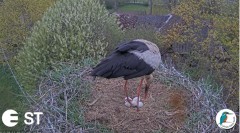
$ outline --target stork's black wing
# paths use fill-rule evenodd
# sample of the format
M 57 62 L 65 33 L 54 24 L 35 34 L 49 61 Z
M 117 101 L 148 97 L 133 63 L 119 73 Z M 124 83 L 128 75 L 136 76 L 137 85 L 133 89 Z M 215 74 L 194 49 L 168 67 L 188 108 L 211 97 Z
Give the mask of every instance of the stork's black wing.
M 113 78 L 122 77 L 125 79 L 129 79 L 142 76 L 145 75 L 151 74 L 154 70 L 153 68 L 146 63 L 141 59 L 140 59 L 135 55 L 131 53 L 125 52 L 124 53 L 120 52 L 115 52 L 98 64 L 93 70 L 91 74 L 92 76 L 96 76 L 108 78 Z
M 130 53 L 130 51 L 134 51 L 143 52 L 150 49 L 146 46 L 146 44 L 145 43 L 138 41 L 132 41 L 122 44 L 120 44 L 111 54 L 100 62 L 93 70 L 91 74 L 93 76 L 98 76 L 107 78 L 111 78 L 124 77 L 124 79 L 129 79 L 145 75 L 147 75 L 153 72 L 154 70 L 151 66 L 146 63 L 141 59 L 132 53 Z

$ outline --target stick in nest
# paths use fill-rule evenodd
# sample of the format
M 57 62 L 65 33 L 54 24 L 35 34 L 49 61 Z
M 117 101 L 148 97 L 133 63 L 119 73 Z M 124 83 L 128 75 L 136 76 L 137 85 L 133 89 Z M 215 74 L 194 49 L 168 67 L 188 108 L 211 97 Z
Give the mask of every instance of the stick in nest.
M 89 106 L 91 106 L 95 104 L 101 97 L 101 95 L 92 102 L 87 104 Z

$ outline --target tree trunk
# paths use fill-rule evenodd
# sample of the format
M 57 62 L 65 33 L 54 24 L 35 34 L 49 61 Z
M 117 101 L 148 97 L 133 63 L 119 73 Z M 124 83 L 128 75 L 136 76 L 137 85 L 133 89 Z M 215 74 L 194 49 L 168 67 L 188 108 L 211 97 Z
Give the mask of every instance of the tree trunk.
M 149 7 L 150 9 L 149 14 L 152 15 L 152 12 L 153 4 L 152 0 L 147 1 L 149 2 Z
M 116 0 L 114 0 L 114 10 L 117 11 L 118 9 L 118 1 Z

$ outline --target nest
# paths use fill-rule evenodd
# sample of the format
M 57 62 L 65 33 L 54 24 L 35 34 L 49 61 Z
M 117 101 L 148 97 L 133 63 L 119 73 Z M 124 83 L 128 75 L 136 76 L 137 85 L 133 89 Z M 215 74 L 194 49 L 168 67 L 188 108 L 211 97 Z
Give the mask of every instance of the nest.
M 133 133 L 150 132 L 223 132 L 231 132 L 238 131 L 238 126 L 228 130 L 221 130 L 215 123 L 215 117 L 218 111 L 227 107 L 222 99 L 222 87 L 218 90 L 213 90 L 210 85 L 203 81 L 195 82 L 180 73 L 173 68 L 169 69 L 164 68 L 163 70 L 155 72 L 154 81 L 150 87 L 148 98 L 143 102 L 144 104 L 138 113 L 134 107 L 129 108 L 124 105 L 125 100 L 124 87 L 124 80 L 120 78 L 107 80 L 107 79 L 98 78 L 93 82 L 89 75 L 90 69 L 77 66 L 72 65 L 60 65 L 61 68 L 48 72 L 45 77 L 43 77 L 35 94 L 26 98 L 31 101 L 30 110 L 43 112 L 44 114 L 41 118 L 40 125 L 36 125 L 26 126 L 25 131 L 28 132 L 78 132 L 82 133 L 95 132 L 110 132 L 110 130 L 116 132 L 129 132 Z M 132 98 L 136 96 L 136 88 L 140 79 L 133 79 L 129 81 L 129 96 Z M 142 90 L 141 98 L 145 95 Z
M 34 124 L 30 126 L 26 126 L 24 130 L 26 132 L 53 132 L 51 133 L 60 132 L 67 132 L 71 133 L 80 132 L 80 133 L 85 132 L 85 126 L 83 113 L 84 111 L 84 101 L 89 97 L 90 93 L 89 86 L 91 79 L 87 79 L 85 75 L 87 75 L 89 68 L 82 68 L 78 66 L 62 64 L 59 64 L 59 68 L 54 68 L 54 70 L 47 72 L 44 77 L 41 78 L 38 89 L 32 97 L 30 98 L 31 100 L 30 110 L 43 112 L 39 125 Z
M 163 130 L 172 131 L 176 131 L 180 130 L 184 123 L 187 117 L 188 110 L 187 98 L 188 100 L 191 96 L 188 92 L 180 86 L 169 86 L 162 84 L 158 81 L 154 81 L 151 85 L 149 92 L 148 98 L 144 101 L 144 105 L 137 113 L 137 109 L 132 107 L 131 108 L 124 106 L 124 101 L 125 95 L 123 85 L 124 87 L 124 80 L 120 78 L 116 79 L 107 80 L 107 79 L 98 78 L 95 82 L 92 93 L 92 100 L 95 103 L 88 106 L 87 111 L 85 115 L 87 121 L 91 122 L 96 121 L 106 126 L 116 132 L 138 132 L 136 133 L 145 132 L 151 132 Z M 129 80 L 129 96 L 132 98 L 138 95 L 136 93 L 136 88 L 140 79 Z M 143 89 L 140 98 L 144 97 Z

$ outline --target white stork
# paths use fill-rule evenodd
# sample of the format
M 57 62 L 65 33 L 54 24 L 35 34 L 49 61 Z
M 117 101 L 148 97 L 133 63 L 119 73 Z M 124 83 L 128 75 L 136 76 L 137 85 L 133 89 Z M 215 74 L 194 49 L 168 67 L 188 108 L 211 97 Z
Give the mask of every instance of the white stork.
M 97 66 L 93 68 L 91 75 L 95 77 L 97 76 L 99 77 L 103 77 L 108 79 L 112 78 L 123 77 L 125 80 L 124 90 L 127 98 L 127 101 L 132 105 L 128 96 L 128 89 L 127 85 L 128 83 L 128 79 L 130 79 L 138 77 L 142 77 L 138 86 L 137 91 L 137 98 L 138 96 L 137 105 L 137 110 L 139 110 L 139 96 L 143 81 L 145 78 L 146 83 L 145 90 L 145 95 L 144 99 L 146 99 L 149 87 L 151 82 L 153 78 L 152 74 L 155 69 L 157 69 L 162 62 L 161 60 L 161 56 L 158 48 L 157 45 L 149 41 L 142 39 L 138 39 L 122 44 L 119 45 L 112 53 L 100 62 Z

